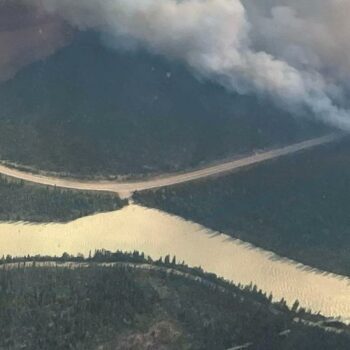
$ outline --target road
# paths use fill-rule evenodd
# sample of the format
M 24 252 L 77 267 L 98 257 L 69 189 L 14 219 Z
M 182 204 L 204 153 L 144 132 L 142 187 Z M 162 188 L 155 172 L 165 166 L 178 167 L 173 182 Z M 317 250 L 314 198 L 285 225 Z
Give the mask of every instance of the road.
M 47 176 L 28 172 L 8 167 L 5 165 L 0 165 L 0 174 L 19 179 L 33 183 L 49 186 L 54 186 L 62 188 L 81 190 L 111 192 L 117 193 L 123 198 L 128 198 L 133 192 L 154 189 L 184 183 L 240 170 L 253 165 L 315 147 L 321 145 L 335 141 L 341 138 L 341 134 L 334 133 L 276 149 L 254 154 L 246 157 L 220 163 L 200 169 L 182 173 L 172 174 L 156 177 L 141 181 L 130 181 L 126 182 L 110 181 L 91 181 Z

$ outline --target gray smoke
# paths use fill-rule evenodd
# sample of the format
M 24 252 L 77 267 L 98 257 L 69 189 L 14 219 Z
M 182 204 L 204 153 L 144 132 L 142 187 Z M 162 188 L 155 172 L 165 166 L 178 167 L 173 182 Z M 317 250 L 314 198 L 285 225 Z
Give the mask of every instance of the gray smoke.
M 329 124 L 350 131 L 350 113 L 346 106 L 350 68 L 350 45 L 346 35 L 350 32 L 350 24 L 346 16 L 350 10 L 350 2 L 346 0 L 330 0 L 326 1 L 312 0 L 295 0 L 292 5 L 286 0 L 247 0 L 244 4 L 239 0 L 57 0 L 42 0 L 46 11 L 57 14 L 79 29 L 96 29 L 113 37 L 116 45 L 129 42 L 133 47 L 136 43 L 158 54 L 183 61 L 197 73 L 208 79 L 217 81 L 228 89 L 242 94 L 255 93 L 269 97 L 292 112 L 306 115 L 311 114 Z

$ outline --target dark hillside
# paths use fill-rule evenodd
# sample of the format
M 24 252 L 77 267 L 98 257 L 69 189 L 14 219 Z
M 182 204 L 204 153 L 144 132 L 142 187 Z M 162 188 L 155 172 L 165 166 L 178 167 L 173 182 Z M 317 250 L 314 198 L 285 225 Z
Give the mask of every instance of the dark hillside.
M 0 86 L 0 159 L 6 160 L 39 169 L 74 174 L 79 176 L 157 173 L 173 171 L 194 166 L 220 158 L 265 147 L 292 142 L 319 133 L 320 128 L 304 120 L 297 120 L 267 103 L 254 98 L 228 94 L 220 87 L 207 82 L 200 82 L 183 66 L 140 52 L 121 53 L 107 48 L 101 44 L 98 36 L 93 33 L 80 33 L 72 44 L 46 60 L 30 65 L 17 74 L 15 78 Z

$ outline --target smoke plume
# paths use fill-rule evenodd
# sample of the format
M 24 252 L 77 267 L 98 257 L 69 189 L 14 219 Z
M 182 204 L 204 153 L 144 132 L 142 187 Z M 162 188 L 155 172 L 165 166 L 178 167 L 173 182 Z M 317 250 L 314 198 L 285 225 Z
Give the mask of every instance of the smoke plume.
M 220 83 L 228 89 L 243 94 L 257 94 L 267 97 L 296 114 L 311 115 L 333 126 L 350 131 L 350 113 L 347 106 L 348 83 L 350 72 L 350 42 L 347 37 L 350 32 L 350 23 L 347 19 L 347 15 L 350 11 L 350 2 L 346 0 L 329 0 L 325 2 L 317 0 L 295 0 L 292 5 L 288 0 L 247 0 L 243 3 L 238 0 L 42 0 L 45 10 L 60 16 L 78 29 L 94 29 L 107 34 L 114 38 L 115 44 L 129 42 L 132 46 L 139 45 L 153 52 L 184 62 L 197 74 Z

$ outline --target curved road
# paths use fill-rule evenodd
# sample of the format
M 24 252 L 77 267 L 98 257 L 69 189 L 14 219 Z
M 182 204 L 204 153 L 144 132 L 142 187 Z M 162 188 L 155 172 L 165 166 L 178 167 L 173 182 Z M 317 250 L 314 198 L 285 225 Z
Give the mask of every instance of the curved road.
M 141 181 L 118 182 L 116 181 L 93 181 L 69 179 L 40 175 L 11 168 L 4 165 L 0 165 L 0 174 L 30 182 L 44 185 L 70 189 L 96 191 L 112 192 L 117 193 L 123 198 L 129 197 L 133 192 L 159 188 L 184 183 L 209 177 L 239 170 L 245 167 L 298 152 L 340 139 L 343 135 L 334 133 L 287 146 L 278 149 L 274 149 L 264 152 L 258 153 L 242 158 L 230 161 L 226 161 L 219 164 L 200 169 L 187 172 L 156 177 Z

